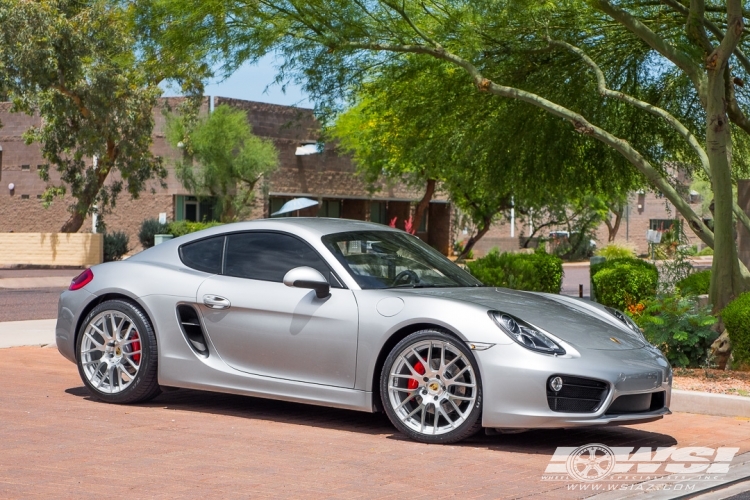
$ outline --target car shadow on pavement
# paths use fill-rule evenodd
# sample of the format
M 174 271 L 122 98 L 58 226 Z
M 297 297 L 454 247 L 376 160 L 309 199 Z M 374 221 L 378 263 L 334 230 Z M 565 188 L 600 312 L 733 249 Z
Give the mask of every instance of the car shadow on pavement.
M 370 413 L 245 396 L 184 389 L 166 391 L 153 400 L 137 406 L 214 414 L 249 419 L 255 419 L 374 435 L 384 435 L 389 439 L 412 442 L 409 438 L 397 431 L 384 413 Z M 667 447 L 676 445 L 677 441 L 671 436 L 630 427 L 603 427 L 568 429 L 540 429 L 511 434 L 501 434 L 487 435 L 483 432 L 452 446 L 482 447 L 491 450 L 518 453 L 552 455 L 557 447 L 576 447 L 591 443 L 600 443 L 612 447 Z M 95 399 L 85 387 L 67 388 L 66 393 L 97 404 L 106 404 Z

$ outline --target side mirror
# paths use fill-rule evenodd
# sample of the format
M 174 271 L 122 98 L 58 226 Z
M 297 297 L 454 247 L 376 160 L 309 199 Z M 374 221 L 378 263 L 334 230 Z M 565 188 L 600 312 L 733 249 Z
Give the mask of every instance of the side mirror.
M 293 269 L 287 272 L 283 279 L 283 283 L 287 286 L 300 288 L 311 289 L 315 290 L 317 298 L 324 298 L 330 296 L 330 285 L 323 275 L 318 271 L 310 267 L 302 266 Z

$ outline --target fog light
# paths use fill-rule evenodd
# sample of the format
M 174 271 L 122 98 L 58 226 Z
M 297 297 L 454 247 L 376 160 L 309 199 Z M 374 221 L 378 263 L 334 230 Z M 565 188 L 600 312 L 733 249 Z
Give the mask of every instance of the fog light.
M 553 391 L 558 392 L 561 390 L 563 386 L 563 382 L 562 378 L 558 376 L 559 377 L 555 377 L 549 382 L 550 387 Z

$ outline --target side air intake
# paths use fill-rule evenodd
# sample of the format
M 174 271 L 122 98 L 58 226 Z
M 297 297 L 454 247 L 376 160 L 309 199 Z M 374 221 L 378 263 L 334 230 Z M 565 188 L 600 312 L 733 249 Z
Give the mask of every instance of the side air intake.
M 207 357 L 209 353 L 206 340 L 197 311 L 192 306 L 186 305 L 179 305 L 177 308 L 177 313 L 181 329 L 189 343 L 196 353 L 202 356 Z

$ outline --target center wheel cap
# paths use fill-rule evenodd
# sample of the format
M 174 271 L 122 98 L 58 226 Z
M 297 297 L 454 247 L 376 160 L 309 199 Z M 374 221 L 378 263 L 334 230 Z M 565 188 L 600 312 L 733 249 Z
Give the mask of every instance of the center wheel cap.
M 429 393 L 433 395 L 437 395 L 441 393 L 442 391 L 442 385 L 437 381 L 433 381 L 428 382 L 427 386 Z

